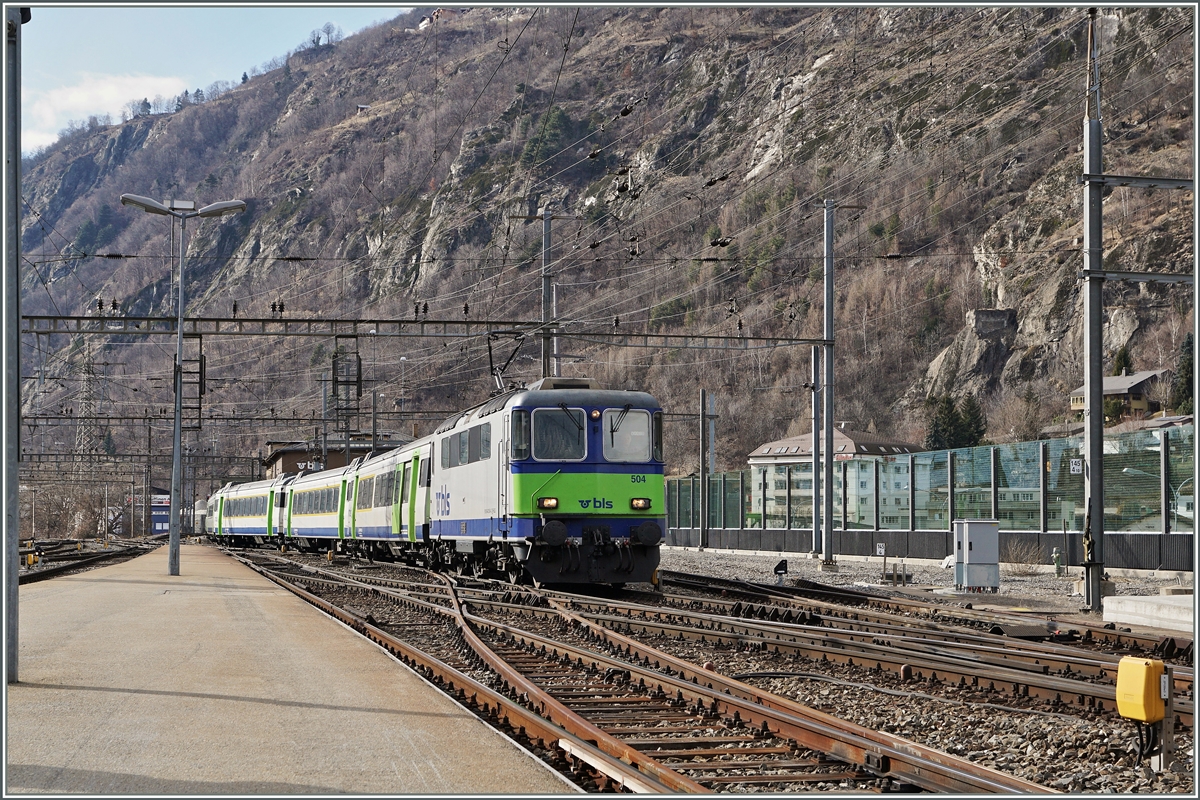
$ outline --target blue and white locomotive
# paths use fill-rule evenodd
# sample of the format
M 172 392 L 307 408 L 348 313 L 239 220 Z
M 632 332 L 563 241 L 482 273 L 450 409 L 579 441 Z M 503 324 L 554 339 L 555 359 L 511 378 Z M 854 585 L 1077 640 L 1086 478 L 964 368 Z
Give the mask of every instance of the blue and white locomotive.
M 507 391 L 446 420 L 434 434 L 343 468 L 224 487 L 209 499 L 205 523 L 210 538 L 239 546 L 284 545 L 310 551 L 346 552 L 372 558 L 395 559 L 472 574 L 549 583 L 622 583 L 651 581 L 658 565 L 664 518 L 663 412 L 654 397 L 644 392 L 599 389 L 590 379 L 546 378 L 526 388 Z

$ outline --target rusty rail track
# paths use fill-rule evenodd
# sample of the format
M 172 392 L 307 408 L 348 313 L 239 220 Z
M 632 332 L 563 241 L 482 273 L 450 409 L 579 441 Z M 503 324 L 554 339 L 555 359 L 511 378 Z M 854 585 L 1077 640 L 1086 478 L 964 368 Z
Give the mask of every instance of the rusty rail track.
M 339 608 L 271 570 L 261 572 L 385 647 L 461 699 L 468 685 L 476 708 L 481 696 L 492 715 L 511 728 L 518 723 L 528 737 L 533 730 L 541 745 L 553 744 L 564 754 L 589 764 L 612 784 L 643 791 L 702 792 L 739 784 L 785 786 L 816 781 L 875 781 L 877 786 L 914 787 L 932 791 L 1044 793 L 1048 788 L 890 735 L 865 729 L 703 669 L 622 636 L 562 607 L 553 610 L 570 628 L 584 631 L 603 647 L 616 650 L 616 657 L 479 616 L 467 610 L 491 592 L 478 588 L 460 605 L 453 581 L 444 579 L 451 592 L 424 599 L 405 589 L 376 586 L 314 568 L 311 579 L 342 581 L 389 598 L 392 602 L 449 616 L 474 657 L 494 671 L 501 689 L 486 694 L 484 685 L 381 629 L 362 616 Z M 526 609 L 538 592 L 509 592 L 507 607 Z
M 115 550 L 109 552 L 72 558 L 68 561 L 40 569 L 19 574 L 18 584 L 23 585 L 59 577 L 94 565 L 98 563 L 116 558 L 128 558 L 143 554 L 143 550 L 136 548 Z
M 772 623 L 815 623 L 825 628 L 859 632 L 903 644 L 907 637 L 961 642 L 995 662 L 1013 664 L 1021 661 L 1062 674 L 1113 681 L 1121 655 L 1073 646 L 1067 642 L 1079 640 L 1078 631 L 1058 621 L 974 611 L 973 621 L 991 624 L 990 631 L 948 630 L 944 621 L 905 615 L 913 613 L 927 613 L 952 620 L 966 610 L 918 601 L 886 601 L 904 611 L 898 613 L 846 607 L 824 601 L 797 601 L 789 593 L 773 594 L 777 587 L 689 575 L 682 579 L 665 579 L 692 588 L 717 588 L 728 593 L 730 585 L 741 584 L 733 590 L 751 599 L 742 600 L 663 594 L 663 600 L 687 607 L 698 605 L 720 616 L 763 620 Z M 1122 649 L 1132 644 L 1136 654 L 1187 661 L 1191 659 L 1192 641 L 1170 636 L 1162 637 L 1135 636 L 1114 645 Z M 1195 669 L 1178 664 L 1174 670 L 1176 693 L 1192 694 Z M 1187 700 L 1179 713 L 1192 714 Z
M 965 625 L 994 627 L 1007 625 L 1027 629 L 1031 626 L 1043 626 L 1047 635 L 1053 635 L 1057 631 L 1076 630 L 1084 638 L 1119 648 L 1130 648 L 1150 653 L 1161 653 L 1161 648 L 1169 639 L 1172 652 L 1165 655 L 1170 658 L 1177 649 L 1182 659 L 1191 659 L 1192 640 L 1180 636 L 1164 637 L 1132 633 L 1076 621 L 1060 622 L 1052 616 L 1048 618 L 990 611 L 933 603 L 916 599 L 897 598 L 859 590 L 829 586 L 801 579 L 795 586 L 779 586 L 679 572 L 661 571 L 659 577 L 661 583 L 704 590 L 721 590 L 750 599 L 770 599 L 775 602 L 803 601 L 856 618 L 869 615 L 870 609 L 895 614 L 917 614 L 933 616 L 945 621 L 958 621 Z M 847 611 L 846 606 L 859 606 L 863 611 Z

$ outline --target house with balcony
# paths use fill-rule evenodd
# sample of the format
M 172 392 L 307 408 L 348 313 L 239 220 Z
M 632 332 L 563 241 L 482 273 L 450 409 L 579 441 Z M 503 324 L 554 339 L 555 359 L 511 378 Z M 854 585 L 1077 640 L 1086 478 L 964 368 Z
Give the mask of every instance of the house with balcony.
M 1105 400 L 1119 399 L 1123 407 L 1122 415 L 1137 416 L 1145 416 L 1162 410 L 1161 403 L 1153 399 L 1159 389 L 1170 384 L 1173 378 L 1173 370 L 1161 369 L 1103 377 L 1103 396 Z M 1080 386 L 1070 393 L 1070 405 L 1072 412 L 1081 413 L 1084 409 L 1084 387 Z

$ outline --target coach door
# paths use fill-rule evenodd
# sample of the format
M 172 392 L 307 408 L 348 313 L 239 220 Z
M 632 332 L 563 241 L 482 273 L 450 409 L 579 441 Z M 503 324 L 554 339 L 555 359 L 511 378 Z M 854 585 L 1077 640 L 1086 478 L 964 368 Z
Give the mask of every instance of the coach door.
M 493 451 L 498 453 L 496 475 L 497 511 L 500 530 L 508 531 L 509 499 L 509 494 L 511 482 L 510 471 L 510 449 L 509 445 L 510 427 L 510 415 L 505 414 L 500 429 L 499 441 Z
M 414 489 L 412 485 L 412 476 L 414 457 L 412 461 L 404 463 L 400 484 L 399 499 L 400 503 L 399 508 L 401 523 L 401 536 L 411 542 L 416 541 L 413 522 L 414 494 Z

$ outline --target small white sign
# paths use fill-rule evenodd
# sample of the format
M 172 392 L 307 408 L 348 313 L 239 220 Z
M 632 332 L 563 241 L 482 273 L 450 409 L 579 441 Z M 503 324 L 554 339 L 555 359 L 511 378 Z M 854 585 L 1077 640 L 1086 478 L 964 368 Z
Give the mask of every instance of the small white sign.
M 876 543 L 876 553 L 878 556 L 882 556 L 886 555 L 886 543 Z
M 1070 470 L 1071 474 L 1083 474 L 1083 459 L 1070 459 Z

